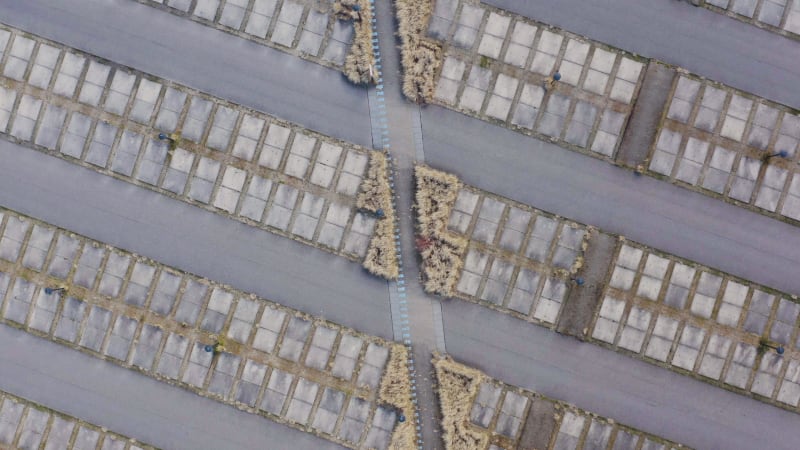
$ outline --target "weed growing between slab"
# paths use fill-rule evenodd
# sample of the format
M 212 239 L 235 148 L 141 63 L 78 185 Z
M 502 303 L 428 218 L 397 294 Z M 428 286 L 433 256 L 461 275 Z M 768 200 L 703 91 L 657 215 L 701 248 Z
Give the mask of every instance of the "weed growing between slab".
M 375 66 L 375 56 L 372 41 L 372 11 L 369 0 L 337 0 L 333 7 L 334 14 L 341 20 L 352 21 L 354 29 L 354 37 L 348 53 L 345 59 L 343 70 L 348 79 L 355 84 L 367 84 L 376 82 L 378 74 Z
M 440 357 L 434 356 L 433 363 L 437 379 L 437 391 L 442 418 L 443 439 L 446 450 L 470 450 L 486 448 L 490 436 L 468 426 L 471 407 L 477 393 L 478 388 L 484 376 L 480 371 L 457 363 L 448 357 Z
M 396 344 L 391 347 L 390 358 L 379 390 L 379 400 L 397 408 L 399 414 L 404 415 L 406 420 L 398 423 L 393 432 L 390 446 L 390 450 L 408 450 L 416 448 L 415 441 L 416 432 L 415 428 L 417 424 L 414 415 L 415 410 L 411 394 L 411 381 L 408 366 L 408 350 L 404 345 Z
M 432 0 L 395 0 L 395 6 L 399 27 L 399 33 L 401 41 L 401 60 L 403 71 L 403 93 L 409 100 L 419 103 L 425 102 L 432 98 L 435 90 L 435 76 L 442 63 L 442 49 L 439 44 L 425 38 L 426 31 L 433 7 Z
M 583 268 L 585 261 L 585 256 L 589 246 L 590 241 L 592 237 L 597 231 L 595 227 L 591 226 L 587 226 L 582 240 L 580 245 L 580 249 L 578 254 L 570 270 L 570 276 L 574 276 Z M 574 223 L 570 223 L 570 227 L 576 228 L 579 226 Z
M 415 169 L 416 188 L 415 199 L 415 206 L 417 221 L 417 247 L 422 258 L 421 272 L 423 285 L 426 292 L 449 297 L 455 295 L 455 287 L 464 264 L 463 257 L 467 247 L 467 241 L 464 237 L 447 232 L 447 225 L 451 211 L 455 203 L 461 184 L 457 177 L 419 164 Z
M 394 235 L 395 231 L 396 217 L 392 201 L 392 189 L 388 178 L 389 172 L 389 164 L 385 153 L 374 151 L 371 153 L 369 167 L 367 175 L 362 182 L 356 202 L 358 208 L 376 215 L 377 219 L 374 231 L 368 247 L 366 255 L 362 263 L 363 267 L 373 274 L 390 280 L 397 279 L 399 272 L 399 265 Z

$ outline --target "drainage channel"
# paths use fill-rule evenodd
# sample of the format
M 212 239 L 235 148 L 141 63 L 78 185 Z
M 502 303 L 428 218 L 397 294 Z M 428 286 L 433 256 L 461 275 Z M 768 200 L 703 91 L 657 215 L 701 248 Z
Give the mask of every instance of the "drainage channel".
M 399 269 L 398 280 L 389 283 L 389 291 L 391 315 L 394 335 L 396 339 L 400 338 L 408 351 L 408 367 L 411 381 L 412 399 L 414 406 L 414 420 L 417 439 L 417 449 L 422 450 L 423 446 L 422 434 L 416 388 L 416 371 L 413 353 L 411 332 L 405 279 L 403 265 L 399 220 L 395 225 L 394 233 Z M 375 148 L 386 153 L 389 170 L 388 177 L 392 191 L 393 207 L 397 212 L 397 195 L 394 182 L 396 173 L 394 161 L 390 152 L 391 146 L 388 123 L 381 58 L 378 36 L 376 29 L 377 17 L 374 0 L 370 0 L 370 7 L 372 14 L 372 44 L 376 62 L 377 80 L 375 89 L 369 91 L 369 98 L 373 143 Z M 395 216 L 399 217 L 396 211 Z

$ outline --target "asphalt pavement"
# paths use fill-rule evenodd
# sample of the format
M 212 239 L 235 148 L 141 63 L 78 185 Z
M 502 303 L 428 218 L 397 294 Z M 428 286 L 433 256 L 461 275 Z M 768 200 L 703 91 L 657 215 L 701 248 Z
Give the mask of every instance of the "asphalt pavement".
M 433 166 L 456 173 L 464 182 L 562 216 L 615 233 L 621 234 L 633 240 L 783 291 L 800 295 L 800 252 L 800 228 L 648 176 L 639 176 L 595 158 L 566 150 L 556 145 L 528 137 L 440 107 L 426 107 L 423 112 L 423 130 L 426 161 Z
M 163 449 L 220 450 L 270 449 L 281 450 L 304 449 L 342 449 L 343 447 L 301 431 L 172 386 L 110 362 L 106 362 L 5 325 L 0 325 L 0 389 L 85 421 Z
M 371 146 L 370 125 L 366 89 L 349 84 L 342 73 L 263 45 L 222 32 L 180 16 L 173 15 L 130 0 L 0 0 L 0 22 L 162 78 L 166 78 L 221 98 L 298 123 L 327 135 L 335 136 L 360 145 Z
M 423 135 L 428 162 L 463 175 L 465 182 L 580 221 L 629 236 L 635 240 L 783 290 L 800 294 L 800 279 L 794 276 L 800 266 L 800 256 L 791 249 L 800 247 L 800 232 L 796 228 L 647 177 L 636 179 L 606 163 L 437 107 L 423 108 Z M 361 144 L 371 145 L 370 124 L 365 89 L 349 86 L 338 72 L 129 0 L 29 0 L 0 3 L 0 16 L 4 22 L 117 61 L 298 122 L 304 126 Z M 735 64 L 741 72 L 755 67 L 764 77 L 744 77 L 748 89 L 785 87 L 784 96 L 800 95 L 800 57 L 790 57 L 800 45 L 767 31 L 682 2 L 654 0 L 618 0 L 594 1 L 564 0 L 558 3 L 542 0 L 535 2 L 510 2 L 503 6 L 593 37 L 682 65 L 700 64 L 716 73 L 700 72 L 711 77 L 738 76 L 724 64 Z M 691 45 L 685 40 L 701 32 L 715 37 L 710 43 Z M 673 39 L 655 39 L 669 29 Z M 712 64 L 719 57 L 731 62 Z M 395 58 L 394 52 L 387 52 L 385 58 Z M 771 79 L 782 74 L 788 79 Z M 733 38 L 716 39 L 718 34 Z
M 372 334 L 391 338 L 387 284 L 366 276 L 357 264 L 144 190 L 5 141 L 0 141 L 0 205 L 234 286 Z M 457 173 L 467 183 L 612 232 L 785 291 L 799 293 L 800 229 L 714 199 L 647 177 L 639 177 L 600 161 L 438 107 L 425 107 L 422 116 L 425 157 L 430 164 Z M 444 302 L 444 327 L 448 353 L 506 382 L 531 388 L 647 431 L 699 448 L 788 449 L 798 440 L 797 415 L 555 333 L 464 302 Z M 340 73 L 128 0 L 15 0 L 0 3 L 0 20 L 112 60 L 296 122 L 304 126 L 363 145 L 371 145 L 366 90 L 347 86 Z M 542 0 L 534 2 L 490 0 L 507 8 L 623 48 L 681 65 L 697 73 L 796 107 L 800 105 L 800 61 L 797 44 L 747 24 L 673 0 Z M 58 391 L 42 390 L 42 401 L 50 406 L 60 401 Z M 10 374 L 6 383 L 27 381 L 22 372 Z M 54 376 L 69 383 L 69 372 L 52 368 Z M 17 386 L 8 392 L 25 396 Z M 29 349 L 29 340 L 15 345 Z M 91 365 L 76 358 L 74 365 Z
M 252 293 L 292 308 L 323 317 L 366 333 L 392 339 L 387 283 L 368 274 L 358 263 L 224 217 L 22 146 L 0 139 L 0 205 L 102 242 L 152 258 L 160 262 Z
M 700 450 L 796 450 L 800 437 L 797 414 L 769 405 L 589 343 L 585 343 L 474 304 L 454 300 L 442 302 L 448 353 L 459 361 L 481 369 L 492 377 L 568 402 L 621 423 Z
M 796 41 L 709 10 L 692 6 L 687 0 L 484 0 L 488 4 L 493 5 L 641 55 L 683 67 L 692 72 L 795 108 L 800 108 L 800 46 Z

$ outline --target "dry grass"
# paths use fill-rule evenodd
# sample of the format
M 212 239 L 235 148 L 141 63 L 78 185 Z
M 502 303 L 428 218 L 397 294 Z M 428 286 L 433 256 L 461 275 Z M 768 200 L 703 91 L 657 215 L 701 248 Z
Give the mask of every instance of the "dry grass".
M 392 193 L 388 178 L 389 168 L 388 161 L 385 153 L 378 151 L 371 151 L 370 158 L 367 174 L 360 186 L 360 190 L 356 200 L 357 207 L 374 213 L 379 209 L 386 211 L 387 206 L 391 207 L 392 197 Z
M 467 450 L 484 449 L 488 444 L 489 436 L 473 428 L 468 425 L 471 406 L 477 393 L 478 388 L 484 376 L 480 371 L 455 362 L 449 358 L 434 358 L 433 363 L 437 379 L 439 403 L 442 417 L 443 441 L 446 450 Z
M 456 200 L 461 183 L 456 176 L 422 165 L 416 165 L 415 170 L 416 185 L 417 189 L 415 195 L 417 214 L 420 235 L 432 236 L 444 232 L 446 228 L 452 208 Z
M 439 171 L 423 165 L 417 165 L 415 169 L 416 186 L 415 205 L 419 238 L 422 244 L 419 249 L 422 260 L 422 268 L 423 286 L 427 292 L 448 297 L 455 295 L 455 289 L 463 264 L 463 257 L 468 243 L 465 238 L 448 232 L 447 225 L 451 211 L 456 200 L 461 183 L 454 175 Z
M 395 0 L 395 5 L 401 41 L 401 61 L 404 73 L 403 86 L 403 91 L 407 98 L 413 101 L 422 103 L 427 101 L 433 97 L 435 87 L 434 82 L 435 75 L 442 62 L 442 49 L 440 45 L 432 41 L 424 39 L 433 7 L 432 0 Z
M 363 267 L 372 274 L 382 277 L 388 280 L 396 280 L 399 274 L 399 269 L 398 258 L 396 252 L 394 234 L 395 228 L 393 223 L 386 218 L 378 221 L 369 244 L 365 257 L 362 263 Z
M 354 28 L 354 37 L 345 61 L 343 69 L 344 73 L 350 81 L 356 84 L 367 84 L 376 82 L 378 75 L 374 66 L 375 58 L 372 40 L 372 28 L 371 23 L 372 15 L 369 0 L 336 0 L 333 7 L 334 12 L 338 18 L 352 21 Z M 361 7 L 358 12 L 352 8 L 357 5 Z
M 388 365 L 380 387 L 379 397 L 380 401 L 394 406 L 406 417 L 406 421 L 398 424 L 394 430 L 389 449 L 394 450 L 408 450 L 416 448 L 415 441 L 416 436 L 414 414 L 415 410 L 411 395 L 411 382 L 408 367 L 408 350 L 404 345 L 396 344 L 392 348 Z
M 362 182 L 357 199 L 357 207 L 375 214 L 380 209 L 383 213 L 383 217 L 378 219 L 364 259 L 362 263 L 363 267 L 371 273 L 391 280 L 397 278 L 399 273 L 399 263 L 394 240 L 396 219 L 392 201 L 392 192 L 388 177 L 389 167 L 385 153 L 373 151 L 370 157 L 370 163 L 367 175 Z
M 587 226 L 585 234 L 580 246 L 580 250 L 578 255 L 575 261 L 570 269 L 570 275 L 574 275 L 578 273 L 583 267 L 585 262 L 585 254 L 588 248 L 590 240 L 597 230 L 591 226 Z M 570 226 L 578 226 L 574 224 Z
M 423 286 L 426 292 L 447 297 L 453 296 L 464 263 L 463 258 L 468 243 L 466 239 L 460 236 L 445 233 L 433 240 L 431 245 L 420 251 L 423 261 L 422 269 L 423 279 Z

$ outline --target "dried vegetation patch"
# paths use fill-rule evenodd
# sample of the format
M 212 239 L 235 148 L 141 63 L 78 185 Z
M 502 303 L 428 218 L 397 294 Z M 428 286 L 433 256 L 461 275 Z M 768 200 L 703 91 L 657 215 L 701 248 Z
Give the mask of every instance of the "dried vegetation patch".
M 480 371 L 457 363 L 448 357 L 445 358 L 434 358 L 433 363 L 437 379 L 437 391 L 442 418 L 443 439 L 446 450 L 470 450 L 486 448 L 490 437 L 469 426 L 470 411 L 479 386 L 484 377 Z
M 336 0 L 333 7 L 334 14 L 341 20 L 348 20 L 353 22 L 354 30 L 353 42 L 345 59 L 344 72 L 348 79 L 355 84 L 365 84 L 374 83 L 377 79 L 377 71 L 375 67 L 375 56 L 372 41 L 372 11 L 369 0 Z
M 401 42 L 401 60 L 403 71 L 403 89 L 404 95 L 411 100 L 420 103 L 426 102 L 433 97 L 435 86 L 435 76 L 442 62 L 442 48 L 437 42 L 424 38 L 433 9 L 433 0 L 396 0 L 395 5 Z
M 396 225 L 396 217 L 392 200 L 392 191 L 388 176 L 389 172 L 389 164 L 385 153 L 374 151 L 370 154 L 370 161 L 367 175 L 362 182 L 357 199 L 357 208 L 374 214 L 377 218 L 375 228 L 362 264 L 370 273 L 389 279 L 397 279 L 399 272 L 399 265 L 394 238 Z
M 454 175 L 439 171 L 423 165 L 418 165 L 415 169 L 416 190 L 415 197 L 415 206 L 417 222 L 417 246 L 422 259 L 421 269 L 423 286 L 426 292 L 449 297 L 455 295 L 455 289 L 463 264 L 463 256 L 467 247 L 467 241 L 464 237 L 447 232 L 447 225 L 451 211 L 456 200 L 461 183 Z
M 390 445 L 390 450 L 408 450 L 416 448 L 415 443 L 415 433 L 414 406 L 412 399 L 411 382 L 408 366 L 408 350 L 404 345 L 395 344 L 392 348 L 388 365 L 380 387 L 379 397 L 380 401 L 395 406 L 401 414 L 405 416 L 406 420 L 395 427 Z

